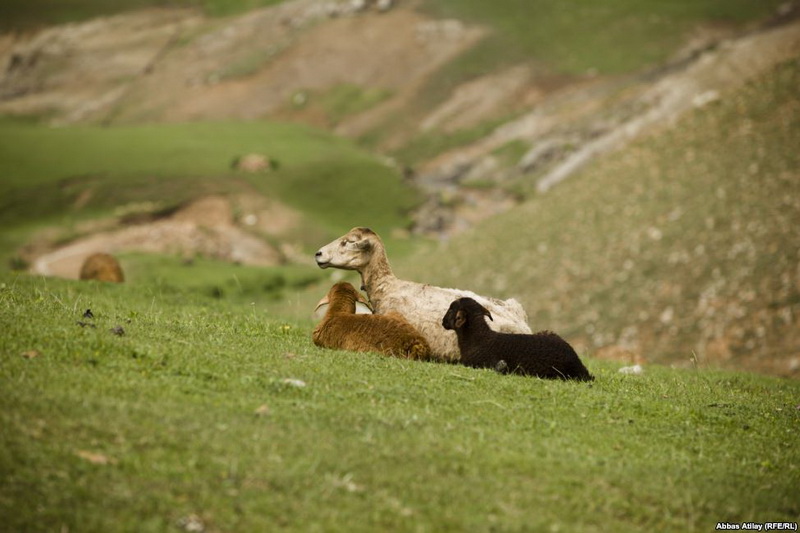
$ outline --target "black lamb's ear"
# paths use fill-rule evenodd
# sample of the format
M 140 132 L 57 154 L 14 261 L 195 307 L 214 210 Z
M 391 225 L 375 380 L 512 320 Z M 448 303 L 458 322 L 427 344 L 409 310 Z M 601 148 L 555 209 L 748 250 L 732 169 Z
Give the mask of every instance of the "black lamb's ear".
M 486 309 L 484 309 L 484 315 L 488 317 L 492 322 L 493 320 L 493 318 L 490 312 Z
M 458 310 L 456 314 L 456 316 L 454 324 L 455 328 L 460 328 L 463 326 L 466 321 L 466 315 L 464 311 L 462 310 Z

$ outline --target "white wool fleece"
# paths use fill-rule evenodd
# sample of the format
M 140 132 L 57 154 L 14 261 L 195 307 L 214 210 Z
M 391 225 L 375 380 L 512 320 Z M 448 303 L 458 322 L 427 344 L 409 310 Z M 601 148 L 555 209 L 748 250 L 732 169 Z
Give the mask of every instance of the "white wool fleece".
M 442 327 L 442 320 L 450 305 L 454 300 L 464 297 L 471 297 L 489 310 L 492 316 L 492 321 L 487 320 L 490 328 L 496 331 L 510 333 L 531 333 L 526 314 L 521 305 L 515 299 L 503 300 L 483 297 L 470 291 L 450 288 L 443 288 L 394 278 L 388 282 L 381 295 L 376 295 L 377 301 L 370 294 L 370 299 L 377 313 L 382 314 L 393 310 L 403 315 L 421 334 L 428 342 L 436 359 L 458 360 L 460 355 L 455 332 L 446 330 Z

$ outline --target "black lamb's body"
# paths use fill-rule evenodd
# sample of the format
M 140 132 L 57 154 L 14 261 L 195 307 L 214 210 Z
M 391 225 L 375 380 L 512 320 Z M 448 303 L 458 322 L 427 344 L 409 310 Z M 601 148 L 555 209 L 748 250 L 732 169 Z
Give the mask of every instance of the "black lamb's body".
M 533 334 L 519 334 L 499 333 L 490 329 L 484 317 L 492 318 L 488 310 L 471 298 L 460 298 L 452 303 L 442 321 L 443 328 L 456 331 L 461 357 L 460 362 L 467 366 L 479 368 L 493 368 L 503 373 L 515 373 L 553 379 L 572 379 L 580 381 L 590 381 L 594 379 L 580 360 L 573 348 L 563 339 L 555 333 L 544 331 Z

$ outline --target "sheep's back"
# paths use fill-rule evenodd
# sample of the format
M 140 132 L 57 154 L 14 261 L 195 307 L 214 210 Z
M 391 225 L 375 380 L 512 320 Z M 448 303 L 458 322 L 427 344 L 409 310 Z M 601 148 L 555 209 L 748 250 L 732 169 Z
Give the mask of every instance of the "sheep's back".
M 327 317 L 317 326 L 312 334 L 313 342 L 322 347 L 355 351 L 374 351 L 389 355 L 419 359 L 426 359 L 430 357 L 430 349 L 424 337 L 406 320 L 401 316 L 370 315 L 360 314 L 336 314 Z
M 384 293 L 382 298 L 373 301 L 377 313 L 384 314 L 390 311 L 396 311 L 406 318 L 422 335 L 428 343 L 434 358 L 446 360 L 458 360 L 460 356 L 456 334 L 443 328 L 441 322 L 451 303 L 458 298 L 467 297 L 473 298 L 491 312 L 494 321 L 486 321 L 493 330 L 514 333 L 531 333 L 525 311 L 517 301 L 512 299 L 504 300 L 483 297 L 470 291 L 426 285 L 397 279 L 397 283 Z
M 511 371 L 542 377 L 587 380 L 593 379 L 572 346 L 560 336 L 550 331 L 542 331 L 531 335 L 509 334 L 493 335 L 475 347 L 480 356 L 475 359 L 482 366 L 493 366 L 500 359 L 505 360 Z

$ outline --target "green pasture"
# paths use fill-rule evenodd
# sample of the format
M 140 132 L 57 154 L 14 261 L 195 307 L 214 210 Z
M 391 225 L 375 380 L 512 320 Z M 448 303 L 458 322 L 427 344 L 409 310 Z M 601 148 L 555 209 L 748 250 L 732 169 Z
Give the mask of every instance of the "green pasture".
M 224 299 L 238 303 L 282 303 L 306 288 L 318 284 L 329 277 L 329 273 L 313 265 L 310 253 L 307 265 L 288 265 L 277 267 L 252 266 L 232 264 L 222 261 L 199 257 L 188 259 L 154 254 L 128 253 L 119 255 L 126 277 L 126 281 L 156 288 L 166 294 L 192 293 L 220 300 Z
M 256 193 L 281 201 L 302 212 L 317 239 L 332 238 L 356 225 L 370 224 L 387 234 L 391 228 L 406 226 L 408 210 L 418 201 L 416 193 L 402 182 L 398 171 L 345 140 L 302 125 L 258 122 L 236 123 L 196 123 L 110 127 L 86 126 L 55 128 L 17 121 L 0 121 L 0 222 L 4 226 L 2 251 L 9 253 L 26 235 L 25 230 L 45 224 L 68 225 L 78 220 L 112 214 L 116 207 L 143 202 L 154 202 L 158 208 L 167 209 L 207 193 Z M 232 169 L 233 159 L 248 153 L 261 153 L 277 163 L 273 171 L 250 174 Z
M 618 374 L 616 365 L 585 360 L 597 379 L 593 384 L 544 381 L 443 364 L 405 361 L 376 355 L 323 350 L 310 343 L 311 321 L 288 321 L 264 307 L 190 291 L 165 291 L 154 281 L 117 285 L 0 274 L 0 477 L 0 518 L 8 531 L 289 531 L 330 530 L 461 531 L 467 530 L 712 531 L 717 521 L 797 520 L 800 449 L 796 445 L 800 383 L 746 374 L 650 367 L 642 377 Z

